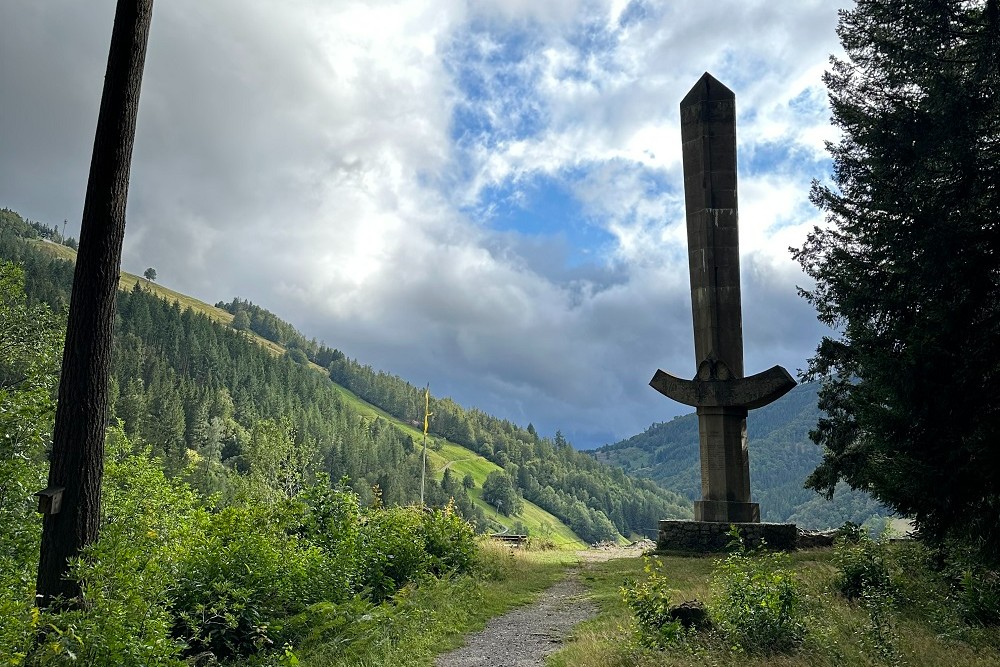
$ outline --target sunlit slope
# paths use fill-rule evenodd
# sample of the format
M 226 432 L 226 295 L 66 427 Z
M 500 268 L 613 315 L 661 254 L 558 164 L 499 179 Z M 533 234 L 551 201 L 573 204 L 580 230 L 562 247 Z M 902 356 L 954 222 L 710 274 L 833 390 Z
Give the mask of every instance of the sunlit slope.
M 172 304 L 176 300 L 182 309 L 190 308 L 195 312 L 203 314 L 215 321 L 228 326 L 232 321 L 234 316 L 229 312 L 206 303 L 192 297 L 170 289 L 137 275 L 122 270 L 119 281 L 119 290 L 132 290 L 137 283 L 143 289 L 165 299 Z M 59 244 L 41 240 L 30 240 L 36 247 L 55 256 L 75 262 L 77 254 L 73 249 Z M 260 345 L 275 354 L 281 354 L 285 353 L 285 348 L 249 331 L 245 333 L 252 337 Z
M 523 513 L 515 517 L 506 517 L 482 499 L 482 485 L 490 472 L 501 470 L 499 466 L 468 449 L 433 435 L 429 437 L 428 460 L 428 474 L 440 481 L 446 466 L 450 467 L 453 476 L 460 481 L 467 473 L 471 473 L 477 486 L 468 493 L 475 503 L 483 508 L 490 518 L 510 529 L 519 520 L 534 536 L 543 536 L 563 548 L 583 548 L 587 545 L 567 526 L 551 514 L 525 499 Z M 177 301 L 182 309 L 188 308 L 224 325 L 230 325 L 234 316 L 229 312 L 136 275 L 122 271 L 119 283 L 120 290 L 132 290 L 138 282 L 139 287 L 172 302 Z M 356 413 L 365 416 L 383 418 L 411 437 L 419 445 L 422 441 L 422 431 L 398 419 L 381 409 L 366 402 L 347 389 L 330 381 L 343 399 Z M 76 261 L 76 252 L 70 248 L 51 242 L 36 240 L 34 244 L 45 251 L 70 261 Z M 245 333 L 274 354 L 285 354 L 286 348 L 249 331 Z M 309 364 L 319 372 L 326 372 L 314 364 Z
M 470 492 L 470 497 L 478 504 L 485 508 L 489 517 L 510 529 L 516 521 L 520 521 L 533 535 L 545 537 L 561 547 L 582 548 L 586 546 L 573 531 L 553 515 L 525 499 L 523 514 L 510 519 L 499 513 L 482 499 L 482 486 L 490 472 L 501 470 L 499 466 L 479 455 L 458 445 L 445 441 L 441 441 L 440 450 L 428 449 L 428 461 L 435 471 L 436 478 L 441 479 L 445 467 L 449 468 L 454 479 L 459 482 L 468 474 L 472 475 L 476 485 Z
M 525 499 L 523 513 L 515 517 L 506 517 L 482 499 L 482 485 L 490 472 L 502 470 L 499 466 L 476 453 L 466 448 L 431 434 L 428 440 L 428 474 L 439 480 L 443 477 L 445 466 L 449 468 L 456 481 L 461 481 L 467 473 L 472 474 L 476 487 L 470 490 L 470 496 L 476 504 L 482 507 L 489 517 L 507 528 L 511 528 L 515 521 L 519 521 L 534 535 L 547 537 L 558 546 L 566 548 L 583 548 L 587 545 L 568 527 L 553 515 Z M 383 410 L 364 401 L 345 388 L 334 384 L 344 401 L 361 415 L 384 418 L 411 437 L 418 446 L 422 443 L 422 431 L 393 417 Z

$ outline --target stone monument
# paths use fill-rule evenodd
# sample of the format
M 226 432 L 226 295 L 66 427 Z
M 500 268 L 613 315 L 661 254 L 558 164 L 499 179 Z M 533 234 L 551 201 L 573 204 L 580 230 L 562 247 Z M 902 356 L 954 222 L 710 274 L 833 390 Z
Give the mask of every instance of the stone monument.
M 751 502 L 746 427 L 747 411 L 774 402 L 797 384 L 781 366 L 744 378 L 737 203 L 737 174 L 734 93 L 706 72 L 680 103 L 688 249 L 697 372 L 693 380 L 684 380 L 658 369 L 649 385 L 671 399 L 697 408 L 699 427 L 702 499 L 694 503 L 695 522 L 760 523 L 759 505 Z

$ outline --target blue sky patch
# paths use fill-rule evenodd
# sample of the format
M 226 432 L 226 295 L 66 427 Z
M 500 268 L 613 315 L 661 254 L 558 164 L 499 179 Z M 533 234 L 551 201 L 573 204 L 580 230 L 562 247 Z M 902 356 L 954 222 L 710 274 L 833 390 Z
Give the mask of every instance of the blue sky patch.
M 829 173 L 831 165 L 829 158 L 817 159 L 812 152 L 804 151 L 800 145 L 789 142 L 764 142 L 748 146 L 741 146 L 739 153 L 739 168 L 741 173 L 748 175 L 764 174 L 778 172 L 793 173 L 797 175 L 812 174 L 818 179 Z
M 581 204 L 562 180 L 545 175 L 536 175 L 532 178 L 506 182 L 501 185 L 485 189 L 481 194 L 481 200 L 475 211 L 468 211 L 497 232 L 513 232 L 521 235 L 558 237 L 565 242 L 567 252 L 564 261 L 570 267 L 592 262 L 600 262 L 601 251 L 614 243 L 614 237 L 602 228 L 590 222 Z
M 458 34 L 444 55 L 445 64 L 460 95 L 452 120 L 452 139 L 460 145 L 474 144 L 492 148 L 505 141 L 532 136 L 544 130 L 547 121 L 545 112 L 534 93 L 539 75 L 532 59 L 538 48 L 537 37 L 523 30 L 489 30 L 481 27 Z
M 632 0 L 620 14 L 618 20 L 619 27 L 626 28 L 630 26 L 644 21 L 650 18 L 653 14 L 652 10 L 648 4 L 640 0 Z

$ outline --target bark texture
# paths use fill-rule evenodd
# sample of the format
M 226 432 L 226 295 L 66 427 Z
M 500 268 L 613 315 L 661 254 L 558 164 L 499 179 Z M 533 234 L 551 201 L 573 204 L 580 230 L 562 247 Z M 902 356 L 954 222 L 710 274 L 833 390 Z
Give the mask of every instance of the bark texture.
M 82 218 L 79 247 L 69 313 L 48 481 L 49 487 L 64 487 L 61 509 L 57 514 L 45 514 L 36 591 L 39 605 L 46 606 L 57 597 L 67 601 L 80 594 L 77 583 L 66 579 L 68 560 L 97 538 L 100 518 L 100 502 L 115 299 L 119 278 L 127 196 L 141 82 L 154 0 L 118 0 Z

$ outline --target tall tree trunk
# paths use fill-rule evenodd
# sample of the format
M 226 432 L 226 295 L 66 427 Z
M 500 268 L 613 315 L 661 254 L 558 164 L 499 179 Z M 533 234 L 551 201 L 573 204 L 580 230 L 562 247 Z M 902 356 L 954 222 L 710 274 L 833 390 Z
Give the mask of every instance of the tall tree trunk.
M 77 583 L 66 579 L 68 560 L 97 538 L 100 518 L 100 502 L 114 309 L 119 276 L 131 158 L 153 0 L 118 0 L 85 200 L 66 337 L 48 481 L 49 489 L 63 487 L 59 513 L 45 514 L 37 582 L 37 604 L 47 606 L 57 597 L 68 600 L 80 594 Z

